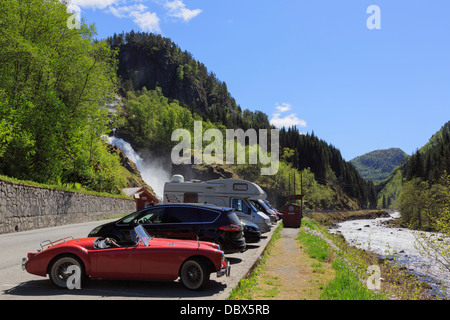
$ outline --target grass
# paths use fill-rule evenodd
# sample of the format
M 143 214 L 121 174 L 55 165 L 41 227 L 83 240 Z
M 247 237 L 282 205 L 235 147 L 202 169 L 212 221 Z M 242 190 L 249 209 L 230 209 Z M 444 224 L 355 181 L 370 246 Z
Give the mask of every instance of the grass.
M 302 227 L 296 239 L 305 256 L 298 259 L 310 260 L 303 267 L 312 270 L 311 273 L 305 275 L 307 281 L 297 285 L 296 291 L 303 291 L 303 296 L 307 299 L 336 300 L 385 300 L 389 299 L 402 300 L 419 300 L 432 299 L 426 291 L 427 287 L 415 277 L 410 275 L 405 269 L 397 265 L 395 261 L 382 259 L 376 255 L 364 250 L 360 250 L 348 244 L 342 236 L 329 234 L 327 228 L 315 220 L 305 217 L 302 221 Z M 268 276 L 269 272 L 265 272 L 272 266 L 266 265 L 271 254 L 276 255 L 276 252 L 271 252 L 275 243 L 281 237 L 279 228 L 275 233 L 262 259 L 249 277 L 241 280 L 238 286 L 232 290 L 229 300 L 276 299 L 282 299 L 284 292 L 291 288 L 285 288 L 286 282 L 282 285 L 277 276 Z M 379 290 L 369 290 L 366 282 L 372 274 L 367 273 L 368 267 L 376 265 L 380 268 L 382 281 Z
M 2 175 L 0 175 L 0 180 L 1 180 L 15 184 L 20 185 L 38 188 L 43 188 L 53 190 L 57 190 L 71 192 L 80 193 L 88 195 L 102 196 L 106 197 L 110 197 L 124 199 L 134 199 L 123 194 L 114 194 L 103 192 L 98 192 L 84 189 L 79 183 L 66 184 L 62 185 L 53 185 L 40 183 L 32 181 L 25 180 L 21 180 L 14 178 Z
M 282 223 L 276 230 L 275 230 L 271 239 L 257 265 L 253 270 L 249 276 L 249 277 L 241 279 L 237 287 L 236 287 L 231 291 L 230 296 L 227 300 L 250 300 L 253 298 L 253 294 L 256 289 L 258 285 L 258 277 L 260 273 L 264 268 L 268 257 L 273 246 L 274 242 L 281 238 L 280 232 L 282 228 Z M 274 288 L 269 291 L 265 293 L 266 297 L 274 297 L 278 290 L 277 286 L 273 284 Z
M 361 268 L 365 271 L 364 267 L 357 267 L 348 260 L 348 257 L 345 257 L 342 252 L 336 252 L 327 241 L 320 237 L 307 231 L 304 227 L 297 239 L 300 243 L 306 247 L 306 251 L 310 256 L 319 261 L 312 266 L 316 272 L 320 272 L 323 262 L 330 262 L 335 272 L 335 277 L 324 289 L 319 299 L 328 300 L 378 300 L 387 298 L 382 294 L 376 293 L 368 289 L 366 285 L 360 279 L 362 273 Z M 323 235 L 323 231 L 316 221 L 304 218 L 303 223 L 307 228 L 321 232 Z
M 351 269 L 350 266 L 341 259 L 338 259 L 331 264 L 336 271 L 336 278 L 330 282 L 321 295 L 321 299 L 326 300 L 383 300 L 387 299 L 385 295 L 371 291 L 367 287 L 359 278 L 358 273 Z

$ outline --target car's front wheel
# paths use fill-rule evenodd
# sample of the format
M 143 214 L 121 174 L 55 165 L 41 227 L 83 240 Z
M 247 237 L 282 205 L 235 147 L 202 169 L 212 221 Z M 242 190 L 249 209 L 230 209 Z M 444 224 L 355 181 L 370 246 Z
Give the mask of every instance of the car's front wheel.
M 51 266 L 49 274 L 50 278 L 55 285 L 62 288 L 70 288 L 68 289 L 80 288 L 82 280 L 84 276 L 84 272 L 82 264 L 79 260 L 74 257 L 70 256 L 61 256 L 54 261 Z
M 190 259 L 185 262 L 182 266 L 180 272 L 180 277 L 182 282 L 185 287 L 191 290 L 199 290 L 205 287 L 209 281 L 210 273 L 208 269 L 206 264 L 200 259 Z

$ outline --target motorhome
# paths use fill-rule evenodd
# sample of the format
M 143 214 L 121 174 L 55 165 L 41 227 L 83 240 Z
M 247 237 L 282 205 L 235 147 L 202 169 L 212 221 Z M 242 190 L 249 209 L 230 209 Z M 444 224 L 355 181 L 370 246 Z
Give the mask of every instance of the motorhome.
M 196 180 L 186 181 L 182 175 L 174 175 L 170 182 L 165 182 L 163 200 L 164 204 L 169 203 L 197 203 L 214 205 L 224 207 L 231 207 L 235 209 L 238 216 L 241 220 L 247 220 L 256 224 L 260 229 L 262 233 L 270 231 L 271 227 L 271 222 L 269 217 L 262 212 L 257 210 L 255 207 L 248 199 L 265 199 L 267 196 L 264 190 L 256 184 L 245 180 L 235 179 L 221 179 L 205 181 Z

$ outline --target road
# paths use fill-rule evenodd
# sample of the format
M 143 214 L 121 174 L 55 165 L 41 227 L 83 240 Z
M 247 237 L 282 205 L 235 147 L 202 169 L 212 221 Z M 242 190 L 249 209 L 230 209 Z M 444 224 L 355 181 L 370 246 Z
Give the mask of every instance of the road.
M 224 300 L 229 297 L 230 292 L 249 271 L 261 255 L 271 238 L 276 226 L 268 233 L 263 234 L 261 241 L 256 244 L 249 244 L 248 249 L 243 253 L 225 255 L 231 263 L 231 273 L 230 277 L 217 278 L 215 274 L 211 274 L 210 284 L 205 290 L 197 292 L 186 290 L 179 280 L 172 282 L 140 281 L 104 280 L 90 280 L 79 290 L 72 290 L 56 288 L 49 279 L 29 274 L 21 269 L 21 260 L 29 252 L 35 252 L 39 247 L 40 242 L 47 240 L 55 240 L 70 236 L 76 238 L 85 237 L 94 227 L 113 220 L 100 221 L 40 229 L 10 234 L 0 235 L 0 300 L 116 300 L 164 299 L 175 300 Z

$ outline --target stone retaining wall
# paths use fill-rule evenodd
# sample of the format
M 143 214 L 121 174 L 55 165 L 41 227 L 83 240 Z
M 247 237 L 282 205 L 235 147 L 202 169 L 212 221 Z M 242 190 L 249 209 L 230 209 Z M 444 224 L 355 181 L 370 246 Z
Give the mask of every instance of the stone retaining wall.
M 136 205 L 134 201 L 130 199 L 91 195 L 73 192 L 48 189 L 4 181 L 0 179 L 0 234 L 68 224 L 86 222 L 122 214 L 130 213 L 136 210 Z

